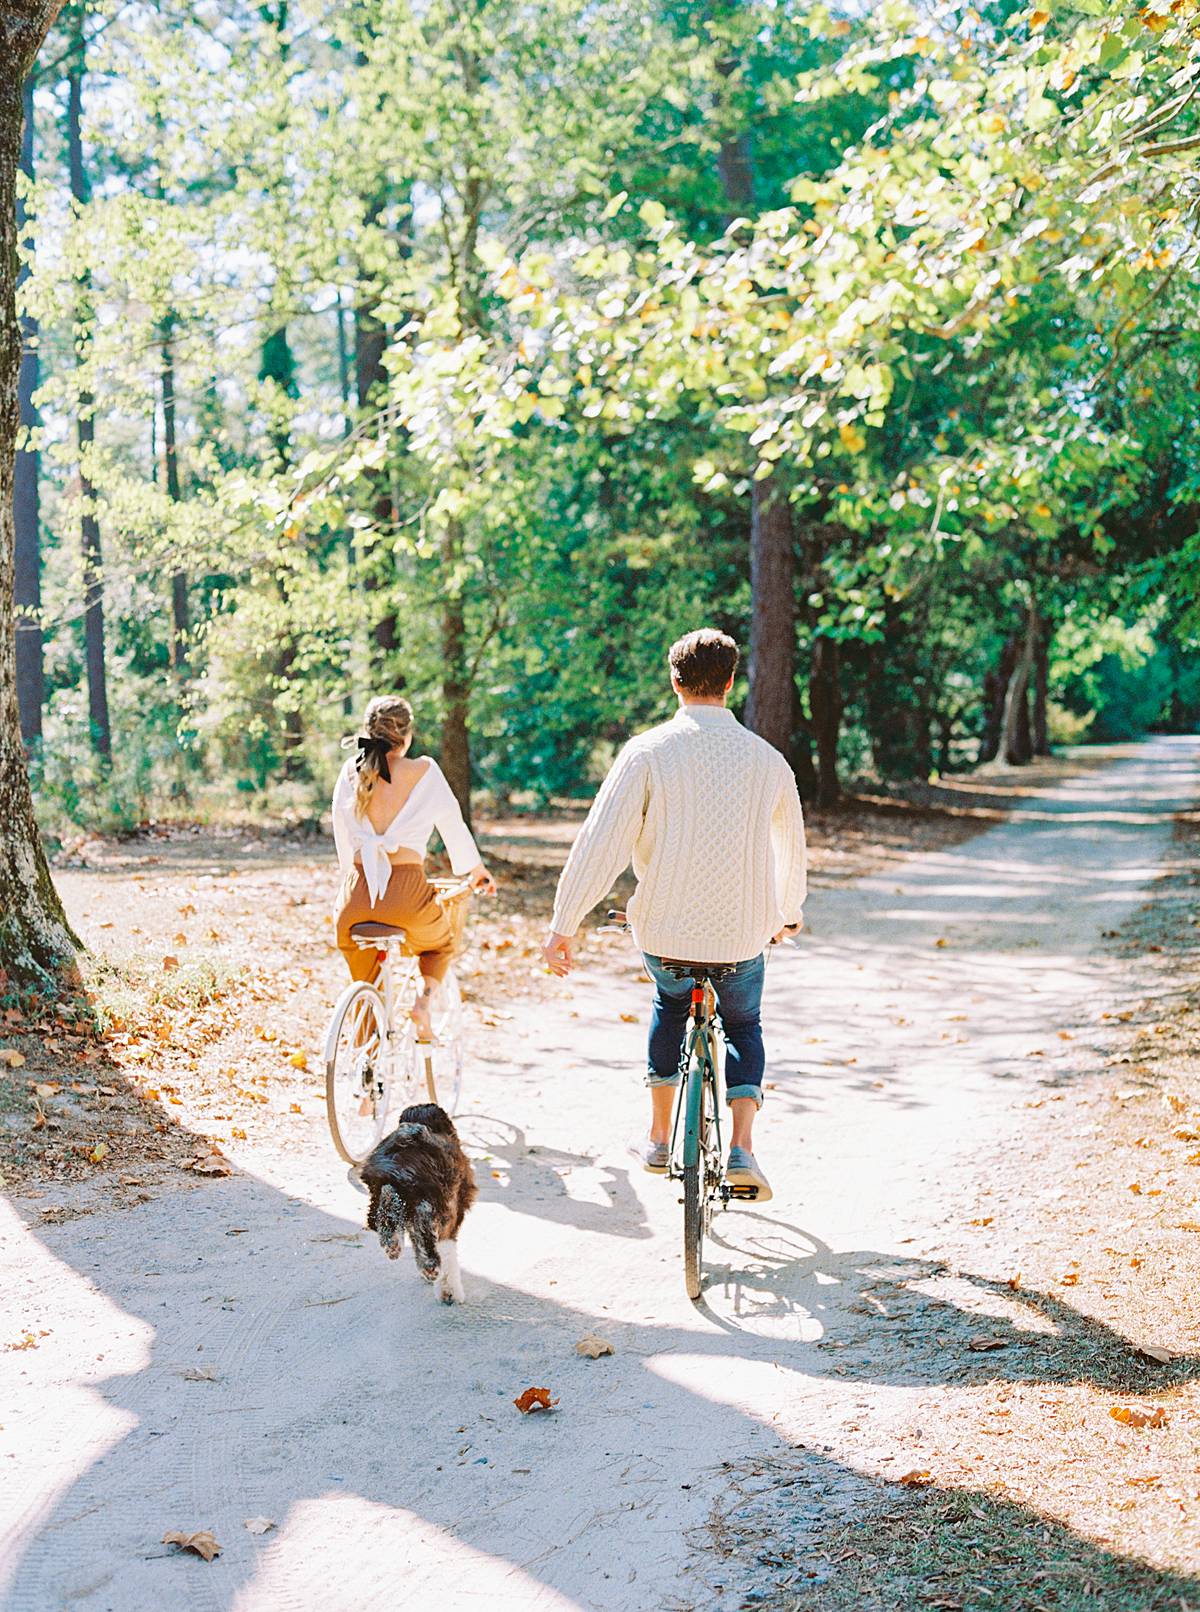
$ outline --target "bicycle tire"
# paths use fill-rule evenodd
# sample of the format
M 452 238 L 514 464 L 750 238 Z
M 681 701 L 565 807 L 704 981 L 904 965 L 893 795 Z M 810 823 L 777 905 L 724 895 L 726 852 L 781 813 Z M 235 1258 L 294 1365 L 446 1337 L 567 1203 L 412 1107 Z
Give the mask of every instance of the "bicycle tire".
M 464 1061 L 464 1016 L 461 992 L 455 971 L 450 967 L 434 1000 L 432 1017 L 436 1043 L 433 1065 L 433 1075 L 437 1096 L 430 1099 L 438 1102 L 449 1115 L 454 1116 L 458 1111 L 461 1098 Z
M 705 1208 L 707 1161 L 705 1139 L 708 1082 L 703 1062 L 697 1059 L 689 1067 L 683 1157 L 684 1214 L 684 1279 L 687 1296 L 694 1302 L 700 1297 L 703 1283 L 703 1245 L 706 1215 Z
M 346 988 L 335 1006 L 326 1035 L 325 1054 L 327 1119 L 335 1149 L 346 1162 L 356 1166 L 362 1163 L 383 1135 L 389 1107 L 386 1070 L 387 1026 L 382 996 L 370 982 L 359 981 Z

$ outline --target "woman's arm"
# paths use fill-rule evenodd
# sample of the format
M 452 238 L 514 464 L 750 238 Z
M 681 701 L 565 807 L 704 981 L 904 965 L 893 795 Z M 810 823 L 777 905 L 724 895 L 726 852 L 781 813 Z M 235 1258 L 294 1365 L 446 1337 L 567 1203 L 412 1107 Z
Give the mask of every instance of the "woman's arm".
M 457 876 L 469 877 L 475 889 L 489 887 L 494 890 L 494 883 L 483 862 L 475 841 L 464 819 L 461 808 L 442 771 L 438 768 L 434 782 L 434 826 L 440 835 L 450 859 L 452 871 Z
M 354 820 L 355 777 L 353 761 L 348 761 L 340 771 L 334 790 L 331 808 L 331 821 L 336 852 L 341 872 L 345 874 L 353 864 L 354 854 L 352 831 Z

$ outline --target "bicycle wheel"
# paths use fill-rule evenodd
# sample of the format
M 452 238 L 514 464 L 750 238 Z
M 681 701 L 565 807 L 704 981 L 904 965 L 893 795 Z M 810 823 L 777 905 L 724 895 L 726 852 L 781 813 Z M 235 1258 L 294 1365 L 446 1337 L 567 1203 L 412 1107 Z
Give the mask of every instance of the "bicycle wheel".
M 709 1105 L 709 1084 L 702 1055 L 696 1055 L 689 1068 L 683 1156 L 684 1214 L 684 1280 L 688 1298 L 694 1301 L 699 1298 L 702 1288 L 703 1244 L 707 1218 L 707 1112 Z
M 327 1033 L 325 1051 L 327 1116 L 332 1138 L 339 1155 L 353 1166 L 362 1163 L 383 1135 L 388 1113 L 388 1038 L 383 998 L 374 986 L 364 981 L 349 985 L 335 1007 Z
M 435 1041 L 432 1064 L 434 1083 L 438 1095 L 430 1100 L 438 1101 L 451 1117 L 457 1112 L 461 1094 L 464 1058 L 464 1013 L 460 988 L 454 971 L 451 967 L 434 994 L 432 1006 L 432 1025 Z
M 461 1090 L 463 1059 L 463 1007 L 458 984 L 452 969 L 434 991 L 431 1003 L 432 1041 L 418 1041 L 409 1013 L 411 1000 L 402 1000 L 400 1010 L 403 1016 L 398 1035 L 402 1038 L 397 1065 L 400 1074 L 394 1094 L 393 1113 L 397 1116 L 406 1105 L 428 1102 L 438 1103 L 452 1116 L 456 1111 Z

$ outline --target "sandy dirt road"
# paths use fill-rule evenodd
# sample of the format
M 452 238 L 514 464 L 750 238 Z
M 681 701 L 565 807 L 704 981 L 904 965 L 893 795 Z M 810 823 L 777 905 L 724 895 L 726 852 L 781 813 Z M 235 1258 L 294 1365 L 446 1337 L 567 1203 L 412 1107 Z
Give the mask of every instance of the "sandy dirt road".
M 823 1575 L 820 1541 L 833 1521 L 870 1514 L 887 1482 L 930 1464 L 930 1440 L 981 1415 L 998 1385 L 1048 1376 L 1071 1314 L 1056 1325 L 972 1251 L 970 1221 L 1008 1217 L 1012 1263 L 1021 1264 L 1023 1176 L 1006 1164 L 1035 1142 L 1042 1099 L 1101 1067 L 1112 1025 L 1098 1013 L 1137 993 L 1135 966 L 1104 941 L 1145 897 L 1168 850 L 1172 813 L 1200 797 L 1200 741 L 1158 740 L 1058 788 L 966 844 L 811 899 L 803 945 L 772 957 L 766 989 L 771 1088 L 756 1148 L 776 1186 L 772 1204 L 720 1217 L 704 1302 L 692 1307 L 681 1290 L 677 1191 L 639 1172 L 625 1147 L 640 1118 L 643 997 L 633 956 L 611 948 L 552 999 L 508 1023 L 470 1071 L 461 1130 L 475 1157 L 482 1195 L 461 1240 L 468 1307 L 442 1309 L 406 1262 L 392 1267 L 362 1228 L 363 1203 L 315 1123 L 303 1147 L 235 1156 L 240 1172 L 225 1182 L 34 1231 L 21 1203 L 2 1207 L 1 1336 L 42 1335 L 37 1350 L 0 1354 L 0 1606 L 8 1612 L 425 1608 L 640 1612 L 658 1608 L 788 1606 Z M 787 1472 L 786 1540 L 713 1551 L 713 1518 L 756 1514 Z M 160 1545 L 163 1530 L 210 1528 L 224 1549 L 210 1565 Z M 554 1415 L 520 1418 L 511 1401 L 527 1385 L 547 1385 L 561 1402 Z M 985 1492 L 998 1477 L 971 1453 L 953 1480 Z M 573 1349 L 588 1331 L 611 1340 L 616 1354 L 592 1362 Z M 1038 1498 L 1009 1485 L 1008 1501 L 1034 1508 Z M 254 1516 L 276 1522 L 262 1537 L 243 1527 Z

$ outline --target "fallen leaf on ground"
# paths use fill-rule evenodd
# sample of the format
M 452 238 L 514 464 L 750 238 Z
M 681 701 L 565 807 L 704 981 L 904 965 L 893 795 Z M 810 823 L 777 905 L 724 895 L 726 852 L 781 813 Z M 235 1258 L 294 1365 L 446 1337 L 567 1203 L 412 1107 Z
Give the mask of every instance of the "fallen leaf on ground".
M 252 1534 L 257 1535 L 265 1534 L 276 1526 L 274 1519 L 263 1517 L 245 1518 L 244 1525 L 245 1529 Z
M 58 1094 L 61 1090 L 61 1085 L 58 1083 L 48 1083 L 39 1083 L 35 1085 L 35 1093 L 39 1099 L 52 1097 Z
M 215 1148 L 206 1153 L 197 1153 L 184 1167 L 198 1174 L 210 1176 L 226 1176 L 232 1173 L 232 1167 L 219 1151 Z
M 1145 1412 L 1129 1407 L 1113 1407 L 1110 1411 L 1110 1417 L 1119 1423 L 1136 1428 L 1159 1428 L 1168 1425 L 1168 1417 L 1164 1407 L 1158 1406 L 1151 1412 Z
M 973 1226 L 981 1227 L 985 1227 L 993 1223 L 994 1216 L 987 1216 L 972 1219 L 969 1223 Z
M 1147 1475 L 1145 1476 L 1128 1476 L 1126 1482 L 1132 1485 L 1137 1485 L 1150 1486 L 1161 1482 L 1160 1475 Z
M 898 1481 L 901 1486 L 916 1488 L 930 1485 L 933 1481 L 931 1472 L 924 1469 L 915 1469 L 899 1477 Z
M 983 1352 L 1006 1347 L 1008 1343 L 1007 1339 L 995 1336 L 985 1336 L 976 1336 L 969 1340 L 967 1346 L 973 1352 Z
M 193 1381 L 213 1382 L 217 1381 L 217 1375 L 213 1367 L 205 1365 L 186 1368 L 182 1374 L 184 1380 Z
M 172 955 L 165 955 L 162 960 L 162 969 L 166 971 L 178 970 L 179 964 L 178 958 Z
M 109 1151 L 108 1145 L 105 1141 L 100 1141 L 91 1149 L 88 1155 L 90 1162 L 97 1164 L 103 1161 Z
M 1149 1359 L 1161 1364 L 1167 1364 L 1179 1357 L 1179 1352 L 1165 1347 L 1154 1345 L 1143 1345 L 1138 1347 L 1138 1353 Z
M 17 1068 L 23 1066 L 26 1061 L 24 1055 L 14 1048 L 0 1048 L 0 1063 L 10 1068 Z
M 622 1013 L 620 1016 L 621 1022 L 630 1023 L 638 1023 L 638 1015 L 633 1013 Z
M 1007 1279 L 1007 1285 L 1011 1291 L 1016 1291 L 1020 1288 L 1022 1276 L 1019 1270 Z
M 1079 1281 L 1079 1277 L 1078 1273 L 1072 1272 L 1066 1272 L 1059 1279 L 1061 1285 L 1071 1286 L 1077 1285 Z
M 202 1530 L 187 1534 L 180 1532 L 168 1532 L 163 1535 L 162 1543 L 176 1546 L 183 1550 L 191 1551 L 200 1556 L 209 1563 L 221 1553 L 221 1547 L 209 1530 Z
M 543 1387 L 529 1387 L 512 1402 L 523 1415 L 542 1410 L 549 1411 L 558 1406 L 559 1400 L 550 1398 L 550 1389 Z
M 300 1070 L 306 1070 L 308 1061 L 306 1052 L 302 1050 L 298 1050 L 290 1055 L 288 1061 L 291 1066 Z
M 595 1359 L 605 1355 L 613 1355 L 615 1351 L 611 1343 L 595 1334 L 588 1333 L 575 1344 L 576 1353 L 587 1358 Z

